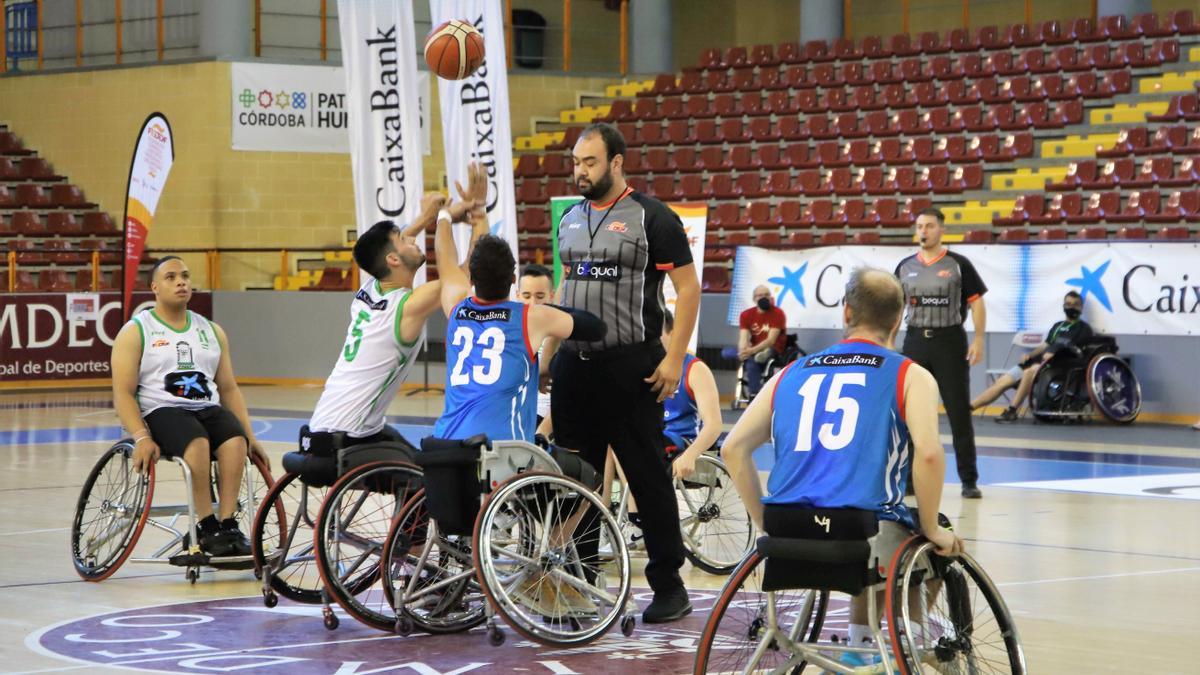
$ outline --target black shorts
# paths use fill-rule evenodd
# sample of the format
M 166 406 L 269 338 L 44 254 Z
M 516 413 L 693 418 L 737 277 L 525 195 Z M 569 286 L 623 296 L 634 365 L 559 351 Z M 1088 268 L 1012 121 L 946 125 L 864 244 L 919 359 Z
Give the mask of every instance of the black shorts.
M 663 406 L 644 379 L 652 374 L 666 354 L 661 342 L 657 340 L 651 343 L 626 347 L 597 358 L 582 359 L 576 354 L 560 350 L 551 365 L 554 385 L 551 390 L 551 405 L 556 445 L 574 450 L 603 451 L 621 434 L 631 428 L 636 428 L 640 435 L 657 444 L 663 443 Z M 663 450 L 660 444 L 656 453 L 661 455 Z
M 196 411 L 175 407 L 164 407 L 156 409 L 144 417 L 152 438 L 159 447 L 164 457 L 182 457 L 189 444 L 197 438 L 208 438 L 211 453 L 215 457 L 216 449 L 230 439 L 236 437 L 246 438 L 245 432 L 235 414 L 220 406 L 210 406 Z

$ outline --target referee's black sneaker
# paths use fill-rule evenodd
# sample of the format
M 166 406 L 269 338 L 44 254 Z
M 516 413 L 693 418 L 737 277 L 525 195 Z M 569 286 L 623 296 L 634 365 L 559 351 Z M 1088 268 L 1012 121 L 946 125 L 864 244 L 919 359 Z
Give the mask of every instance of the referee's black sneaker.
M 646 624 L 665 623 L 675 621 L 691 613 L 693 608 L 690 603 L 686 589 L 681 586 L 674 590 L 662 592 L 656 592 L 651 603 L 643 612 L 642 621 Z
M 982 494 L 975 482 L 963 482 L 961 492 L 962 497 L 966 499 L 981 499 Z

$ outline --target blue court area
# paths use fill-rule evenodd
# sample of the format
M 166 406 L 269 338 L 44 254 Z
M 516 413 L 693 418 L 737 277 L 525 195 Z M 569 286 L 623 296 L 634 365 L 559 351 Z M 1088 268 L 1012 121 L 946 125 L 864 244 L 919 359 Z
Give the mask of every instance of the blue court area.
M 1030 439 L 1028 448 L 1011 448 L 979 447 L 979 468 L 982 484 L 1002 484 L 1148 476 L 1193 473 L 1200 471 L 1200 457 L 1188 458 L 1138 454 L 1123 454 L 1053 450 L 1037 448 L 1037 440 Z M 121 429 L 113 424 L 104 426 L 0 431 L 0 446 L 17 444 L 26 445 L 89 442 L 112 442 L 121 438 Z M 255 432 L 259 440 L 295 444 L 300 428 L 307 419 L 270 415 L 281 411 L 261 411 L 255 415 Z M 432 432 L 433 419 L 420 417 L 388 417 L 390 423 L 414 444 Z M 764 445 L 755 451 L 755 461 L 760 470 L 767 471 L 774 465 L 774 454 L 771 445 Z M 954 457 L 947 444 L 947 481 L 955 484 Z

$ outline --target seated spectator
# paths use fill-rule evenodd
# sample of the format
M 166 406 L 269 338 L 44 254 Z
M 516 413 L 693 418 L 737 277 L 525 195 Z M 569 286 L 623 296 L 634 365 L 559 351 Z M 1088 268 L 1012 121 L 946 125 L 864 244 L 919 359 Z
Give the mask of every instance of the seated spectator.
M 759 285 L 753 292 L 755 306 L 742 311 L 739 320 L 739 340 L 737 357 L 743 364 L 743 375 L 746 381 L 747 397 L 752 399 L 761 388 L 764 368 L 766 363 L 784 350 L 786 342 L 786 316 L 782 309 L 775 306 L 772 294 L 766 286 Z
M 1083 305 L 1081 294 L 1072 290 L 1067 293 L 1064 299 L 1063 309 L 1066 319 L 1056 322 L 1048 332 L 1045 342 L 1034 349 L 1022 359 L 1008 372 L 1001 376 L 972 402 L 972 411 L 984 407 L 994 401 L 1005 391 L 1017 385 L 1017 391 L 1010 405 L 994 420 L 1002 423 L 1015 421 L 1018 417 L 1018 410 L 1031 392 L 1034 380 L 1040 367 L 1062 349 L 1070 347 L 1081 347 L 1092 339 L 1094 332 L 1088 323 L 1080 319 Z

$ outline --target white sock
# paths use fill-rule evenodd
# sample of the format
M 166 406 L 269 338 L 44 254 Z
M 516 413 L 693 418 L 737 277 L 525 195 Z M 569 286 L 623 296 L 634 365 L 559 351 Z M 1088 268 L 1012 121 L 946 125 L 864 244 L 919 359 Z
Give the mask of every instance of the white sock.
M 849 629 L 849 645 L 855 647 L 864 646 L 864 643 L 872 643 L 872 637 L 870 628 L 866 625 L 854 624 L 850 624 Z

